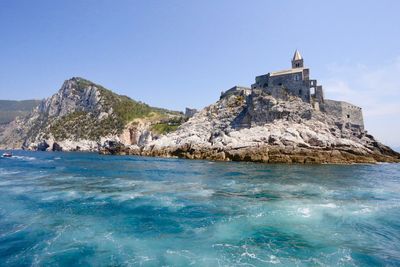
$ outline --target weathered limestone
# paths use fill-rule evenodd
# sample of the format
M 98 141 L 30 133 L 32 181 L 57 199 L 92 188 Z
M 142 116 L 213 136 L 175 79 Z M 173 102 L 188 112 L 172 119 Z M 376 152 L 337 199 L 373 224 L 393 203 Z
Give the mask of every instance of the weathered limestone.
M 151 131 L 153 125 L 169 118 L 183 117 L 183 114 L 175 113 L 171 114 L 168 110 L 158 110 L 154 108 L 147 114 L 128 121 L 122 117 L 127 114 L 116 113 L 117 108 L 125 108 L 125 112 L 129 112 L 126 107 L 134 105 L 138 109 L 143 108 L 143 103 L 138 103 L 126 97 L 117 95 L 106 89 L 82 78 L 73 78 L 64 82 L 59 91 L 52 96 L 44 100 L 26 117 L 17 118 L 0 132 L 0 148 L 9 149 L 16 149 L 66 151 L 98 151 L 105 141 L 121 142 L 126 146 L 135 145 L 142 146 L 159 136 Z
M 361 128 L 338 122 L 336 117 L 314 109 L 311 104 L 305 103 L 298 97 L 287 95 L 287 100 L 277 99 L 268 94 L 263 90 L 253 90 L 250 95 L 243 91 L 237 91 L 224 97 L 214 104 L 207 107 L 181 126 L 177 131 L 150 142 L 141 148 L 127 152 L 125 147 L 123 153 L 148 156 L 177 157 L 192 159 L 205 159 L 227 161 L 247 161 L 277 163 L 363 163 L 386 162 L 400 162 L 400 155 L 389 148 L 377 142 L 374 138 Z

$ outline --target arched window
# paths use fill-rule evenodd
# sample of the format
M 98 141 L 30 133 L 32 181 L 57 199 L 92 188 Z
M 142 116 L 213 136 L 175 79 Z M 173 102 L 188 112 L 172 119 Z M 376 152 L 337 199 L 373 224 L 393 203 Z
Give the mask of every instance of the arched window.
M 294 74 L 293 79 L 295 81 L 300 81 L 301 79 L 301 74 Z

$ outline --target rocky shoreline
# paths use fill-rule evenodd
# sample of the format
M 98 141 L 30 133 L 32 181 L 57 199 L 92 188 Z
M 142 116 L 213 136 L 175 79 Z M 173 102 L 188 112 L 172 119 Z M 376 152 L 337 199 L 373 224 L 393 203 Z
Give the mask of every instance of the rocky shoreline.
M 81 78 L 73 78 L 66 81 L 56 94 L 45 100 L 26 117 L 17 118 L 0 132 L 0 148 L 20 148 L 43 151 L 86 151 L 117 155 L 131 155 L 226 161 L 242 161 L 272 163 L 314 163 L 318 164 L 329 163 L 340 164 L 390 162 L 400 162 L 400 154 L 379 142 L 360 125 L 353 124 L 347 119 L 329 114 L 283 89 L 279 90 L 272 94 L 265 90 L 237 87 L 222 94 L 219 100 L 193 115 L 190 119 L 179 113 L 151 107 L 123 96 L 119 96 L 100 86 Z
M 237 161 L 267 163 L 312 164 L 347 164 L 366 163 L 370 164 L 377 163 L 400 163 L 400 158 L 398 153 L 389 149 L 385 154 L 381 153 L 362 154 L 351 150 L 327 149 L 294 148 L 292 149 L 285 148 L 264 146 L 256 147 L 246 147 L 229 150 L 219 149 L 221 148 L 207 149 L 197 148 L 189 146 L 185 146 L 172 150 L 167 148 L 162 150 L 155 150 L 145 151 L 139 148 L 126 147 L 122 145 L 118 145 L 113 147 L 104 147 L 99 150 L 99 154 L 110 155 L 132 155 L 171 158 L 179 158 L 200 160 L 227 161 Z
M 365 130 L 342 123 L 319 111 L 314 110 L 310 104 L 305 103 L 298 98 L 291 96 L 286 99 L 277 99 L 261 91 L 254 91 L 250 96 L 239 91 L 234 94 L 222 98 L 217 102 L 201 111 L 188 121 L 179 127 L 177 131 L 151 141 L 142 146 L 133 145 L 127 145 L 117 142 L 108 143 L 101 147 L 99 153 L 104 154 L 133 155 L 163 157 L 173 157 L 191 159 L 202 159 L 224 161 L 242 161 L 272 163 L 295 163 L 306 164 L 310 163 L 321 164 L 328 163 L 339 164 L 391 162 L 400 162 L 400 154 L 377 141 Z

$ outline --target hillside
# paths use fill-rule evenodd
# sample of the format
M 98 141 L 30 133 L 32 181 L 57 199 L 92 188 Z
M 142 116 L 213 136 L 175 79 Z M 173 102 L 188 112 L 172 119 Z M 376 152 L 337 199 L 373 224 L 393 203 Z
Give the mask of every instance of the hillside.
M 4 124 L 8 123 L 12 121 L 18 116 L 25 116 L 35 107 L 42 101 L 40 100 L 24 100 L 20 101 L 10 100 L 0 100 L 0 124 Z
M 283 89 L 277 96 L 263 89 L 248 89 L 239 87 L 222 95 L 220 100 L 197 113 L 188 121 L 181 113 L 153 107 L 125 96 L 116 94 L 102 86 L 81 78 L 73 78 L 64 82 L 60 90 L 52 96 L 44 100 L 25 117 L 18 117 L 9 124 L 0 136 L 0 148 L 21 148 L 33 150 L 98 151 L 104 154 L 128 154 L 148 156 L 175 157 L 232 161 L 249 161 L 279 163 L 355 163 L 400 162 L 400 154 L 379 142 L 362 127 L 348 123 L 347 117 L 339 117 L 314 108 L 312 104 L 305 102 L 299 97 Z
M 122 141 L 126 144 L 138 142 L 143 134 L 152 139 L 152 134 L 148 132 L 141 133 L 148 129 L 144 127 L 139 129 L 136 125 L 143 124 L 148 127 L 155 127 L 171 120 L 178 121 L 182 117 L 180 113 L 152 107 L 144 103 L 136 101 L 126 96 L 116 94 L 102 86 L 82 78 L 75 77 L 64 82 L 60 90 L 52 96 L 44 100 L 28 115 L 12 121 L 0 137 L 0 144 L 4 147 L 33 149 L 74 150 L 97 150 L 104 140 L 113 140 Z

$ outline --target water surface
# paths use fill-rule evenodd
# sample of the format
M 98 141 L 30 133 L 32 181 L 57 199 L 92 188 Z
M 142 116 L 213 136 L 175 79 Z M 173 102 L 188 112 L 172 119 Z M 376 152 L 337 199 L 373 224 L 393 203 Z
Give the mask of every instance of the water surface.
M 140 266 L 386 266 L 400 266 L 400 164 L 364 165 L 272 165 L 245 163 L 229 163 L 122 156 L 104 156 L 88 153 L 55 153 L 18 151 L 12 159 L 0 158 L 0 265 L 7 266 Z

